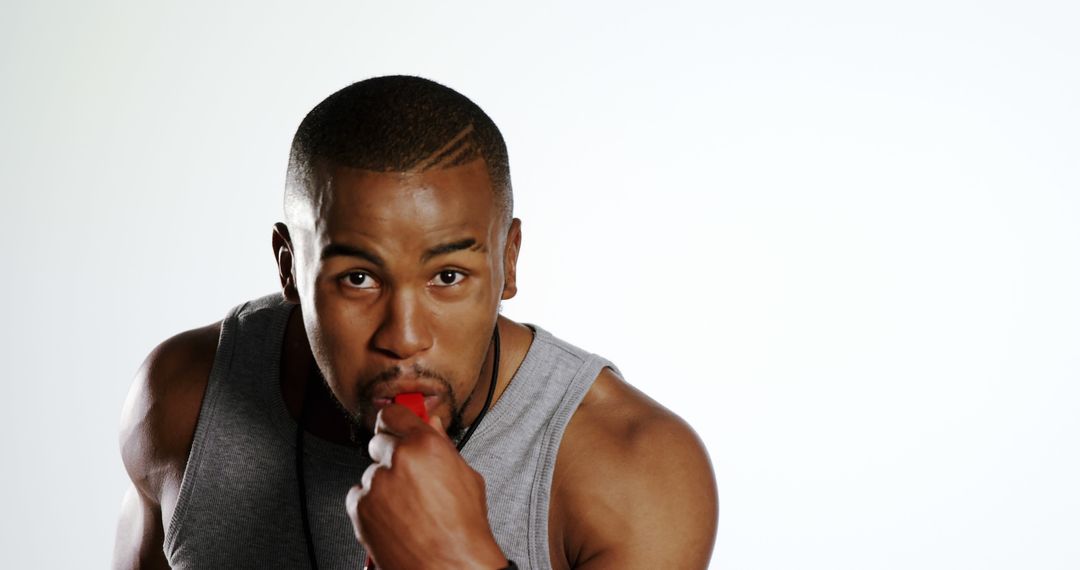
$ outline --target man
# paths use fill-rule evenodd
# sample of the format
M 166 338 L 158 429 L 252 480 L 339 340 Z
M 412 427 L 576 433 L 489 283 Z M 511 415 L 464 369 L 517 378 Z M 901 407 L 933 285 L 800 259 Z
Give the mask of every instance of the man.
M 223 321 L 169 338 L 150 354 L 136 377 L 122 417 L 121 450 L 133 486 L 123 504 L 115 552 L 117 568 L 360 568 L 369 556 L 383 569 L 464 568 L 700 568 L 707 565 L 716 531 L 716 490 L 706 451 L 687 424 L 624 382 L 610 362 L 560 341 L 536 325 L 522 325 L 499 315 L 500 301 L 514 297 L 522 223 L 513 217 L 507 149 L 496 126 L 475 104 L 453 90 L 420 78 L 395 76 L 363 80 L 332 95 L 309 112 L 294 137 L 285 192 L 285 222 L 274 225 L 272 241 L 282 292 L 236 306 Z M 404 393 L 421 400 L 416 413 L 393 402 Z

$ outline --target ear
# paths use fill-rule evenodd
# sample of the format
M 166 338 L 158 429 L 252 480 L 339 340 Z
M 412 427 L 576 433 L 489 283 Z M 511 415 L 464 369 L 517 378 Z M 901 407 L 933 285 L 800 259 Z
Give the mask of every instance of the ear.
M 300 300 L 298 290 L 296 285 L 293 246 L 287 226 L 280 222 L 275 224 L 273 228 L 272 243 L 278 267 L 278 271 L 282 289 L 283 296 L 287 302 L 299 304 Z
M 504 252 L 504 285 L 501 297 L 502 300 L 507 300 L 512 298 L 517 294 L 516 273 L 516 269 L 521 242 L 521 223 L 520 219 L 514 218 L 507 233 L 506 244 Z

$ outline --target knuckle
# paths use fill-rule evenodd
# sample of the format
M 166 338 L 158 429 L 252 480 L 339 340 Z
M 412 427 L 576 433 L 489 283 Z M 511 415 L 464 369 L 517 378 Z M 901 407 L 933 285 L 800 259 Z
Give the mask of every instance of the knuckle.
M 349 490 L 346 496 L 345 502 L 348 512 L 352 513 L 358 510 L 359 503 L 363 496 L 364 492 L 364 488 L 360 485 L 354 485 Z
M 364 472 L 361 478 L 362 491 L 358 498 L 358 502 L 366 496 L 371 490 L 375 479 L 378 475 L 380 470 L 380 465 L 377 463 L 372 463 Z
M 375 461 L 389 464 L 395 447 L 395 442 L 393 438 L 385 434 L 377 434 L 369 440 L 368 448 L 369 456 Z
M 349 491 L 346 497 L 346 510 L 353 528 L 354 534 L 357 540 L 362 542 L 363 538 L 362 528 L 364 525 L 363 520 L 366 518 L 362 511 L 363 498 L 365 494 L 365 489 L 359 485 L 354 485 Z

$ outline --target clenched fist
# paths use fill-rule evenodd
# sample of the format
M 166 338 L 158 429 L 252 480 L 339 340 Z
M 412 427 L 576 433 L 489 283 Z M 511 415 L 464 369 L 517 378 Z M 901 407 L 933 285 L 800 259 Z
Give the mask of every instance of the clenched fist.
M 438 416 L 426 423 L 402 405 L 390 405 L 380 411 L 368 450 L 374 463 L 364 472 L 360 485 L 352 487 L 347 497 L 346 506 L 358 540 L 364 545 L 380 570 L 413 569 L 472 568 L 490 570 L 506 567 L 507 561 L 498 546 L 488 524 L 484 479 L 462 459 L 447 435 Z

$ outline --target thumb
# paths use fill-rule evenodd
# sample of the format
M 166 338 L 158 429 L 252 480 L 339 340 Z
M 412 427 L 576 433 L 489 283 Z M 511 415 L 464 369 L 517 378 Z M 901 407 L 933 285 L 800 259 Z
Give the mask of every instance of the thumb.
M 437 431 L 441 435 L 449 440 L 449 437 L 447 433 L 442 420 L 440 416 L 436 415 L 427 420 L 428 425 Z

